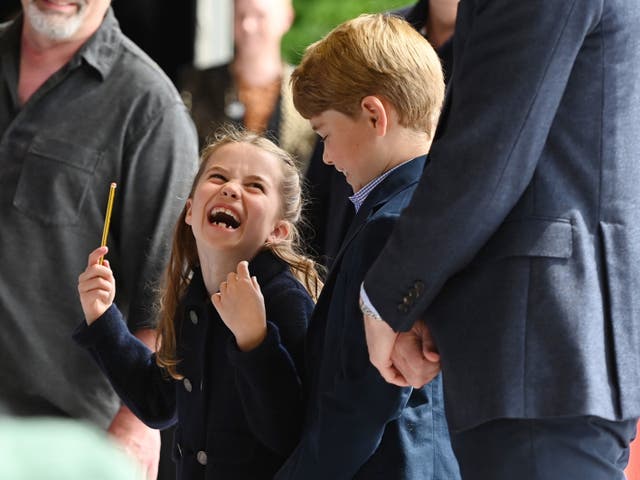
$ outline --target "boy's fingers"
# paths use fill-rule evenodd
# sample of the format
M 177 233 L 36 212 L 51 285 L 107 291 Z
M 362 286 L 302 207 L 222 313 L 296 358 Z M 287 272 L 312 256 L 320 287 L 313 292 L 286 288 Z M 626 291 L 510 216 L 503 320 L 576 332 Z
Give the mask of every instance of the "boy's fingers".
M 257 280 L 256 276 L 251 276 L 251 281 L 253 286 L 256 290 L 256 291 L 260 292 L 261 291 L 260 286 Z

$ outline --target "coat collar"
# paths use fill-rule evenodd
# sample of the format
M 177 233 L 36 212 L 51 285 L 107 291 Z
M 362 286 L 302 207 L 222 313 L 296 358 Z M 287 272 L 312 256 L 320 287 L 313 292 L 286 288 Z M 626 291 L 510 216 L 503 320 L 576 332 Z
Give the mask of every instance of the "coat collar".
M 120 30 L 118 23 L 113 12 L 112 7 L 109 7 L 102 23 L 96 32 L 87 41 L 81 48 L 76 56 L 72 61 L 79 61 L 81 57 L 86 63 L 94 68 L 100 74 L 103 79 L 108 75 L 117 59 L 121 46 L 123 37 Z
M 423 155 L 401 165 L 388 176 L 370 192 L 351 224 L 347 232 L 340 248 L 333 262 L 334 267 L 338 265 L 344 252 L 349 244 L 363 227 L 371 216 L 375 214 L 380 207 L 386 203 L 389 199 L 418 182 L 421 176 L 427 159 L 427 155 Z M 336 269 L 332 267 L 332 272 L 329 273 L 326 284 L 331 280 L 333 271 Z
M 256 255 L 249 263 L 249 270 L 251 275 L 256 277 L 259 284 L 263 286 L 270 282 L 276 276 L 289 267 L 284 261 L 277 257 L 270 250 L 263 250 Z M 183 306 L 198 305 L 210 300 L 202 275 L 200 267 L 194 269 L 190 284 L 181 303 Z

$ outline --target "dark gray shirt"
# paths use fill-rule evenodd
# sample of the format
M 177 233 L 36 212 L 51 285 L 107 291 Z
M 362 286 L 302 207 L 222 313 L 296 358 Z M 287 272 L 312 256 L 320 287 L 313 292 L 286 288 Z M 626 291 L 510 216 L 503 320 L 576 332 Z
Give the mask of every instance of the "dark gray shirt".
M 22 107 L 16 100 L 22 18 L 0 28 L 0 365 L 0 406 L 10 413 L 39 414 L 58 414 L 89 418 L 106 427 L 118 406 L 117 396 L 87 354 L 71 342 L 71 331 L 83 317 L 77 292 L 77 276 L 85 269 L 88 253 L 99 245 L 110 182 L 118 182 L 109 238 L 109 259 L 117 281 L 116 303 L 125 314 L 131 330 L 154 326 L 155 286 L 166 260 L 175 221 L 184 203 L 197 163 L 197 137 L 189 115 L 174 87 L 154 62 L 122 34 L 110 9 L 102 25 L 67 65 L 50 77 Z

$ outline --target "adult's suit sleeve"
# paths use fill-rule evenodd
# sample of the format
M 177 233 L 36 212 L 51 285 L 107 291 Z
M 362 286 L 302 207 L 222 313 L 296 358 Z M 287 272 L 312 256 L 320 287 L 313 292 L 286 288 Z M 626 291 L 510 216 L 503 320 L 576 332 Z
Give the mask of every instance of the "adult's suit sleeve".
M 291 479 L 320 480 L 347 480 L 353 478 L 379 446 L 387 424 L 399 417 L 411 394 L 412 388 L 400 388 L 385 382 L 369 360 L 362 318 L 358 305 L 359 288 L 364 274 L 386 242 L 395 218 L 387 217 L 366 225 L 349 248 L 349 252 L 357 252 L 357 258 L 345 254 L 340 266 L 340 278 L 336 282 L 335 290 L 345 287 L 344 301 L 330 302 L 329 315 L 341 316 L 343 321 L 338 325 L 330 320 L 327 328 L 342 328 L 341 332 L 332 332 L 329 337 L 332 345 L 326 345 L 324 355 L 338 355 L 338 367 L 336 371 L 323 371 L 321 366 L 317 367 L 320 387 L 310 402 L 314 409 L 309 422 L 305 425 L 301 441 L 276 476 L 277 480 Z
M 418 320 L 448 279 L 465 267 L 496 230 L 519 199 L 531 181 L 577 56 L 585 38 L 598 22 L 602 7 L 600 0 L 572 0 L 561 2 L 492 0 L 464 1 L 460 2 L 456 31 L 467 32 L 463 39 L 454 39 L 454 67 L 439 137 L 433 145 L 430 158 L 410 204 L 399 220 L 389 241 L 365 278 L 365 290 L 376 309 L 395 330 L 406 331 Z M 410 308 L 402 307 L 403 300 L 417 293 L 417 298 Z

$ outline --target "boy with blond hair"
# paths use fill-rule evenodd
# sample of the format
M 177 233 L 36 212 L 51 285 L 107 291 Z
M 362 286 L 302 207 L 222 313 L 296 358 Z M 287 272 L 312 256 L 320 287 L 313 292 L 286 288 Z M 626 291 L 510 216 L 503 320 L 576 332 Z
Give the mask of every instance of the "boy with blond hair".
M 459 477 L 457 464 L 451 449 L 444 414 L 441 380 L 439 376 L 423 388 L 399 387 L 386 383 L 369 361 L 358 297 L 364 275 L 383 247 L 397 218 L 408 203 L 424 167 L 444 96 L 442 69 L 438 57 L 427 41 L 402 19 L 385 14 L 363 15 L 344 23 L 307 49 L 291 80 L 295 105 L 324 142 L 324 161 L 343 173 L 355 193 L 351 198 L 357 213 L 330 272 L 311 319 L 307 343 L 307 412 L 302 437 L 296 449 L 277 475 L 276 479 L 441 479 L 454 480 Z M 420 290 L 417 285 L 413 295 L 420 296 Z M 437 354 L 430 352 L 431 360 L 437 360 Z

